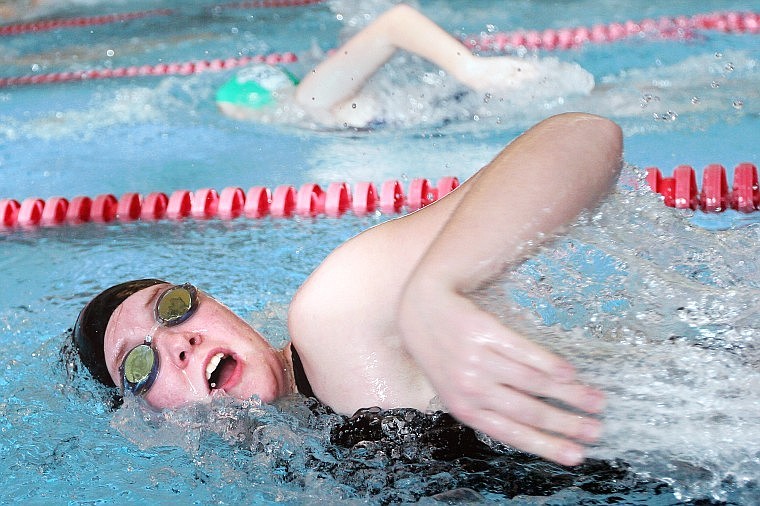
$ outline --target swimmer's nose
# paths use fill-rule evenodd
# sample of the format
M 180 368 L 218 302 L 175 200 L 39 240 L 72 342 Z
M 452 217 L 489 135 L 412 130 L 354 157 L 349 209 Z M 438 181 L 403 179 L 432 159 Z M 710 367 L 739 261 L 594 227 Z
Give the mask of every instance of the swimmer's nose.
M 159 353 L 165 354 L 167 360 L 179 368 L 184 369 L 202 341 L 202 337 L 197 334 L 173 333 L 163 335 L 158 341 Z

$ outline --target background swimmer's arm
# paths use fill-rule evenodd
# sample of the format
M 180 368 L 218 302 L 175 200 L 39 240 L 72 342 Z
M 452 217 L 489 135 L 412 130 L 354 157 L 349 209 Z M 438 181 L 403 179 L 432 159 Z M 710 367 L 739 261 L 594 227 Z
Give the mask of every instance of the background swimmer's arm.
M 400 48 L 425 58 L 461 80 L 467 63 L 475 58 L 466 47 L 426 17 L 411 7 L 401 4 L 385 12 L 366 28 L 357 34 L 303 78 L 296 91 L 296 100 L 306 108 L 329 111 L 347 102 L 356 95 L 370 77 Z
M 592 208 L 609 191 L 620 169 L 622 144 L 620 129 L 612 122 L 592 115 L 566 114 L 546 120 L 517 139 L 467 183 L 454 208 L 446 217 L 410 276 L 400 300 L 398 319 L 405 348 L 423 369 L 447 408 L 461 421 L 505 443 L 569 466 L 583 461 L 583 447 L 577 443 L 596 440 L 601 427 L 597 421 L 547 404 L 540 398 L 552 398 L 585 412 L 599 412 L 603 403 L 602 393 L 575 382 L 572 365 L 508 328 L 493 315 L 478 308 L 466 296 L 530 253 L 534 245 L 573 219 L 584 209 Z M 422 234 L 411 215 L 407 235 Z M 418 223 L 430 226 L 433 213 Z

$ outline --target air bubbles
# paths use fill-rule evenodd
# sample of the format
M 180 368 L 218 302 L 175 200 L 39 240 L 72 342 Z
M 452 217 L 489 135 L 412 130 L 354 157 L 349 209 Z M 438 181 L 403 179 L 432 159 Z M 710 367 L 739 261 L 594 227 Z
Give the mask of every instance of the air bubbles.
M 713 80 L 710 85 L 712 89 L 718 89 L 720 87 L 720 83 L 716 82 L 718 81 Z
M 701 101 L 701 99 L 697 96 L 693 96 L 691 99 L 691 103 L 694 105 L 696 105 L 700 103 Z
M 115 55 L 115 51 L 112 49 L 108 49 L 106 52 L 106 56 L 109 57 L 109 58 L 114 56 Z
M 732 107 L 737 110 L 741 110 L 744 106 L 744 104 L 743 100 L 739 99 L 734 99 L 732 102 Z
M 724 66 L 724 70 L 727 72 L 733 72 L 735 68 L 733 63 L 729 62 Z
M 641 108 L 644 109 L 651 103 L 654 102 L 658 102 L 660 101 L 660 97 L 649 93 L 646 93 L 642 95 L 641 100 Z
M 653 117 L 655 121 L 659 121 L 672 122 L 676 121 L 678 117 L 677 113 L 669 110 L 665 113 L 661 114 L 657 113 L 653 113 Z

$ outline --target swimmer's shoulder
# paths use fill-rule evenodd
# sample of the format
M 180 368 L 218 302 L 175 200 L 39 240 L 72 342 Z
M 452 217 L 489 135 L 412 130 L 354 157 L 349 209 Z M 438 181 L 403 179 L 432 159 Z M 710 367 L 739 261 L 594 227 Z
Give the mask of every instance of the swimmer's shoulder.
M 318 398 L 340 413 L 350 414 L 357 409 L 370 406 L 393 407 L 404 406 L 424 409 L 435 394 L 419 368 L 404 351 L 395 323 L 396 302 L 409 268 L 397 265 L 399 257 L 390 253 L 398 249 L 388 242 L 390 228 L 386 224 L 366 231 L 338 248 L 315 270 L 294 296 L 289 309 L 288 324 L 291 340 L 299 352 L 307 375 Z

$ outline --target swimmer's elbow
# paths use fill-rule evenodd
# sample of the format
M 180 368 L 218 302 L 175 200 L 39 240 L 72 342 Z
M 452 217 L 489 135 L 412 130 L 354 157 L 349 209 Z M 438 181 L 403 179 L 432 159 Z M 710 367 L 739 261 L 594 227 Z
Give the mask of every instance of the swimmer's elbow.
M 596 165 L 599 171 L 603 172 L 612 179 L 616 179 L 622 167 L 623 157 L 623 133 L 621 127 L 613 121 L 607 118 L 593 114 L 573 112 L 559 115 L 554 118 L 558 121 L 564 122 L 567 127 L 574 129 L 583 129 L 582 137 L 593 143 L 592 148 L 601 158 L 600 162 Z
M 313 119 L 321 123 L 329 124 L 334 116 L 332 109 L 333 104 L 326 99 L 326 97 L 320 95 L 312 90 L 307 86 L 299 86 L 294 95 L 295 103 Z
M 598 116 L 594 116 L 595 120 L 598 124 L 600 149 L 604 150 L 604 154 L 606 161 L 604 169 L 609 172 L 610 177 L 614 180 L 618 179 L 623 163 L 623 133 L 621 127 L 612 120 Z
M 587 119 L 594 123 L 594 127 L 598 133 L 596 137 L 604 146 L 614 154 L 617 154 L 617 158 L 621 158 L 623 147 L 623 133 L 621 127 L 613 121 L 605 117 L 588 114 L 583 114 Z

